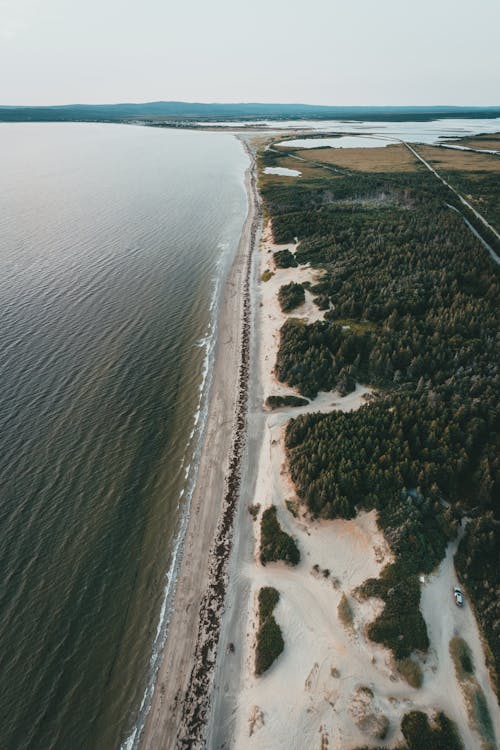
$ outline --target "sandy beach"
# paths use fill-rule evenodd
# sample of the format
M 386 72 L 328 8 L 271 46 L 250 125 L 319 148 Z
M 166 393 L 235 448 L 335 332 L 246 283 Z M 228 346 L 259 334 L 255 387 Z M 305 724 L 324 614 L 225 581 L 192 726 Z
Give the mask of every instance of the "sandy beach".
M 249 263 L 260 220 L 255 183 L 255 167 L 251 150 L 246 147 L 252 161 L 245 177 L 249 203 L 247 215 L 238 250 L 225 287 L 219 315 L 216 353 L 207 424 L 196 484 L 192 500 L 183 553 L 165 648 L 158 674 L 152 703 L 141 738 L 141 748 L 148 749 L 203 746 L 202 737 L 211 681 L 211 670 L 216 652 L 221 612 L 223 604 L 225 567 L 230 546 L 232 517 L 238 491 L 240 455 L 244 439 L 246 400 L 246 384 L 248 376 L 248 283 Z

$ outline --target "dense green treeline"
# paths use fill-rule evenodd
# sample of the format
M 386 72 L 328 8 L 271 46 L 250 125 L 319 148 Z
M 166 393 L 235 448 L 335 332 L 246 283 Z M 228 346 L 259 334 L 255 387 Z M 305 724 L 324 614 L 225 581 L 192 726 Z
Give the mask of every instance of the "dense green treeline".
M 460 543 L 455 560 L 458 575 L 468 590 L 475 606 L 476 615 L 491 649 L 487 653 L 487 662 L 492 666 L 490 670 L 494 679 L 496 678 L 496 687 L 498 692 L 498 675 L 500 675 L 500 522 L 494 519 L 493 514 L 489 512 L 474 519 L 468 523 L 465 534 Z
M 443 556 L 447 541 L 454 536 L 460 517 L 467 514 L 500 518 L 499 440 L 498 417 L 499 370 L 498 305 L 500 290 L 498 270 L 456 213 L 446 207 L 450 192 L 428 173 L 331 175 L 326 170 L 324 179 L 264 183 L 262 191 L 276 242 L 285 243 L 300 237 L 295 259 L 326 270 L 320 281 L 311 291 L 329 302 L 324 321 L 311 324 L 289 319 L 282 329 L 276 368 L 277 377 L 312 399 L 320 389 L 350 392 L 357 381 L 379 387 L 377 398 L 356 412 L 304 415 L 288 423 L 286 442 L 291 472 L 299 494 L 315 517 L 352 517 L 358 508 L 379 510 L 379 522 L 396 556 L 379 581 L 368 581 L 358 595 L 376 594 L 386 601 L 386 609 L 370 628 L 370 637 L 392 648 L 398 659 L 427 646 L 427 633 L 419 609 L 420 591 L 417 574 L 431 571 Z M 499 665 L 498 617 L 491 591 L 498 591 L 498 566 L 488 568 L 481 581 L 473 577 L 482 554 L 468 531 L 468 551 L 460 565 L 477 606 L 487 605 L 481 623 Z
M 442 170 L 437 166 L 439 170 L 452 186 L 469 199 L 471 204 L 498 230 L 500 226 L 500 215 L 499 186 L 500 177 L 498 173 L 490 173 L 486 172 L 478 173 L 472 173 L 468 171 L 456 171 Z

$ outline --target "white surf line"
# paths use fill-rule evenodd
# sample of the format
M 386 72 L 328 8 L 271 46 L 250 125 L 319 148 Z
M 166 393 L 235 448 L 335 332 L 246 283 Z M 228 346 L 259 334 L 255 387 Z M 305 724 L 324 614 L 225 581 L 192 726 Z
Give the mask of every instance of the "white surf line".
M 428 170 L 432 172 L 436 177 L 439 180 L 454 193 L 465 206 L 471 210 L 476 217 L 481 221 L 483 225 L 487 227 L 498 239 L 500 242 L 500 235 L 494 228 L 477 210 L 473 208 L 471 204 L 450 184 L 406 141 L 401 141 L 413 154 L 418 160 L 426 166 Z

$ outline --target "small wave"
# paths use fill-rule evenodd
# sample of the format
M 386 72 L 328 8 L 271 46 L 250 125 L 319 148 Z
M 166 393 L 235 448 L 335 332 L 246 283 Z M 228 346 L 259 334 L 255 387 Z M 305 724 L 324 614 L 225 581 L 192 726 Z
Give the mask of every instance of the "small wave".
M 149 663 L 149 676 L 139 709 L 136 723 L 130 734 L 122 744 L 120 750 L 136 750 L 151 706 L 157 674 L 168 631 L 171 613 L 171 606 L 175 593 L 178 573 L 182 559 L 183 545 L 189 519 L 190 504 L 194 492 L 202 446 L 208 415 L 209 400 L 208 396 L 211 384 L 217 331 L 217 320 L 222 286 L 225 281 L 229 243 L 222 242 L 217 245 L 220 252 L 215 263 L 218 272 L 215 276 L 209 305 L 210 321 L 206 335 L 196 341 L 196 346 L 205 349 L 199 391 L 198 405 L 193 418 L 193 427 L 189 436 L 181 463 L 181 469 L 189 452 L 192 449 L 191 460 L 185 468 L 185 484 L 178 494 L 178 509 L 182 507 L 179 528 L 175 541 L 170 565 L 166 574 L 162 600 L 157 627 Z

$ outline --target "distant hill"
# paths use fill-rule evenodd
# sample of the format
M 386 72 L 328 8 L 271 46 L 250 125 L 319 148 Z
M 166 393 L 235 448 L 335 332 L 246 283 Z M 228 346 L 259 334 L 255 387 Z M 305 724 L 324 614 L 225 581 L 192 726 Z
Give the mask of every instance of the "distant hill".
M 209 121 L 218 120 L 222 121 L 268 119 L 276 120 L 303 119 L 382 120 L 431 120 L 443 118 L 487 118 L 500 117 L 500 107 L 463 107 L 445 106 L 423 107 L 340 107 L 319 105 L 293 104 L 238 103 L 234 104 L 212 103 L 161 102 L 106 104 L 77 104 L 58 106 L 0 106 L 0 121 L 92 121 L 119 122 L 142 121 L 162 122 Z

